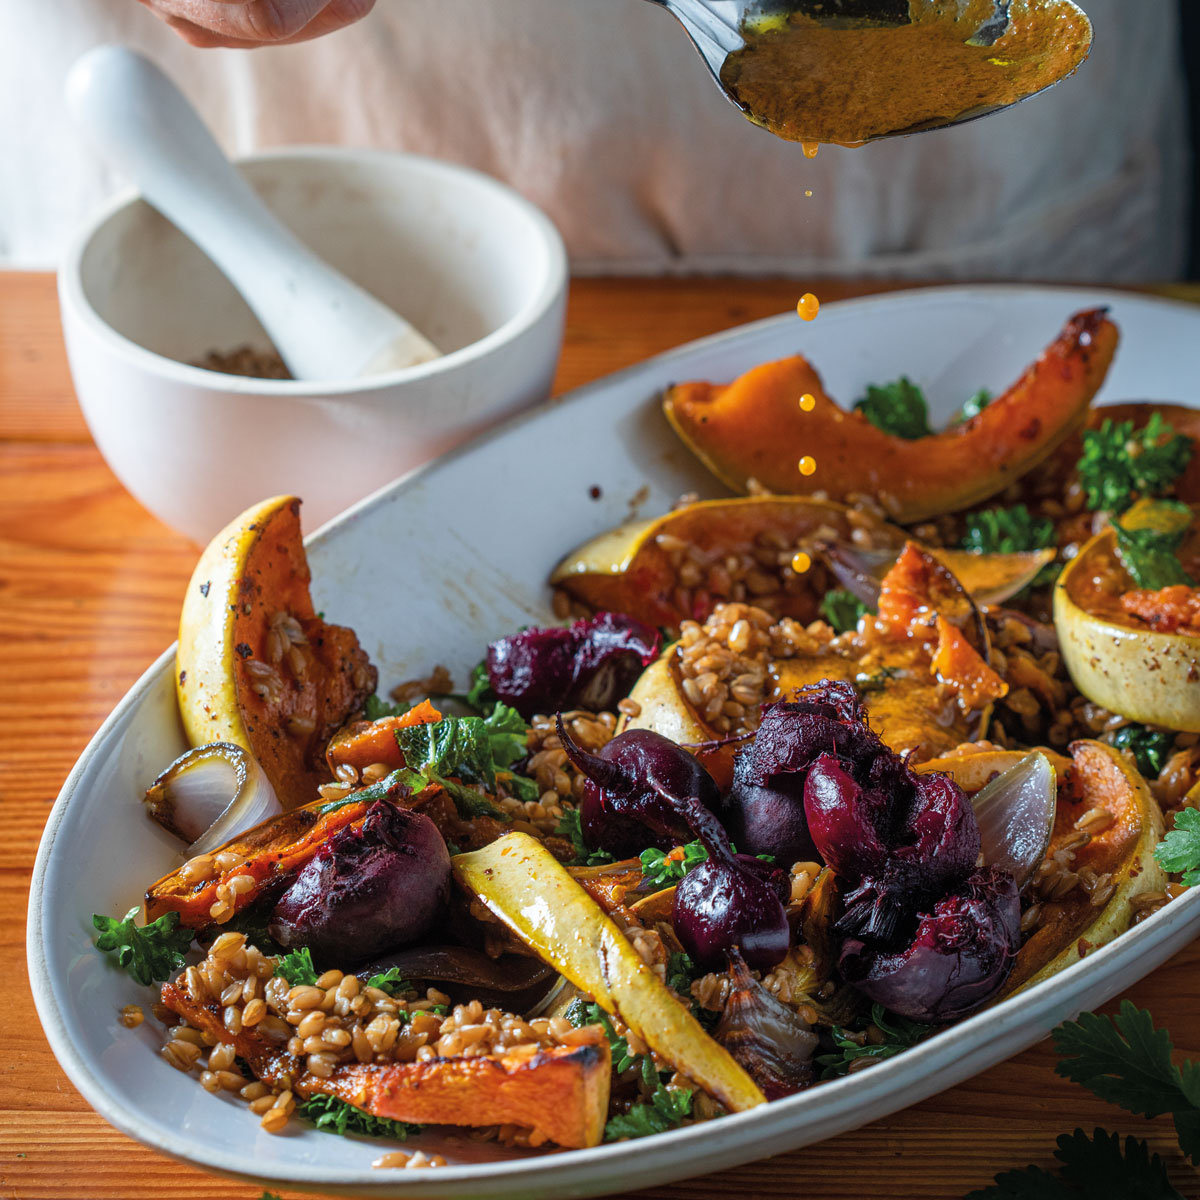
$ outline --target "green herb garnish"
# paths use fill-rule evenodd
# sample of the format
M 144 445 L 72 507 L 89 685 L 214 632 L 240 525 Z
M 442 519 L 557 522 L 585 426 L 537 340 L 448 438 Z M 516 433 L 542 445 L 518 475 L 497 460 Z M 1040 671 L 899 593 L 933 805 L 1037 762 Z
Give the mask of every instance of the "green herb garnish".
M 868 385 L 865 395 L 854 404 L 854 411 L 861 411 L 868 421 L 884 432 L 908 440 L 914 440 L 931 435 L 933 431 L 929 425 L 927 401 L 921 389 L 903 376 L 896 381 L 882 385 Z
M 846 589 L 835 589 L 826 593 L 822 601 L 821 610 L 826 620 L 836 633 L 841 634 L 856 629 L 860 618 L 873 610 Z
M 1174 873 L 1183 872 L 1182 883 L 1189 887 L 1200 885 L 1200 810 L 1185 808 L 1175 812 L 1172 831 L 1168 832 L 1155 850 L 1155 857 L 1164 870 Z
M 302 947 L 277 958 L 275 975 L 283 977 L 292 987 L 307 985 L 315 985 L 318 976 L 308 947 Z
M 313 1095 L 297 1107 L 297 1114 L 312 1122 L 317 1129 L 331 1134 L 344 1135 L 355 1134 L 379 1138 L 389 1138 L 401 1142 L 421 1131 L 421 1126 L 374 1116 L 335 1097 L 319 1093 Z
M 1120 1136 L 1097 1128 L 1090 1137 L 1079 1127 L 1073 1133 L 1060 1135 L 1055 1156 L 1061 1164 L 1061 1177 L 1034 1166 L 998 1174 L 993 1185 L 971 1192 L 964 1200 L 1134 1200 L 1185 1200 L 1171 1184 L 1163 1162 L 1157 1154 L 1151 1156 L 1147 1143 L 1130 1136 L 1122 1148 Z
M 491 714 L 499 701 L 491 687 L 487 668 L 486 661 L 479 661 L 472 670 L 469 689 L 464 698 L 464 703 L 476 709 L 486 716 Z
M 1110 741 L 1113 746 L 1130 752 L 1135 758 L 1139 771 L 1149 779 L 1157 778 L 1165 766 L 1174 744 L 1175 734 L 1171 732 L 1152 730 L 1141 724 L 1131 723 L 1117 730 Z
M 363 713 L 365 720 L 374 721 L 389 717 L 401 716 L 410 709 L 411 705 L 400 703 L 392 703 L 383 699 L 377 695 L 371 695 L 364 704 Z
M 100 914 L 93 914 L 92 921 L 99 934 L 95 941 L 97 948 L 104 952 L 115 954 L 118 963 L 144 986 L 166 981 L 182 965 L 193 940 L 193 930 L 179 926 L 179 913 L 173 911 L 143 926 L 136 925 L 134 919 L 141 911 L 141 906 L 131 908 L 121 920 Z
M 566 1009 L 564 1015 L 576 1028 L 592 1024 L 600 1024 L 610 1045 L 614 1072 L 620 1074 L 638 1061 L 639 1056 L 632 1054 L 625 1038 L 617 1034 L 607 1013 L 595 1003 L 577 997 Z
M 1023 503 L 1006 508 L 996 507 L 969 514 L 966 519 L 967 527 L 962 543 L 963 549 L 977 553 L 1021 553 L 1057 547 L 1057 539 L 1053 522 L 1047 518 L 1035 518 Z M 1039 587 L 1052 583 L 1061 569 L 1059 564 L 1051 562 L 1045 565 L 1028 586 Z
M 683 998 L 690 998 L 691 984 L 697 976 L 697 968 L 688 954 L 683 951 L 676 951 L 669 954 L 666 973 L 666 984 Z
M 612 1117 L 607 1123 L 605 1129 L 605 1142 L 611 1142 L 648 1136 L 679 1127 L 683 1120 L 691 1115 L 694 1093 L 691 1089 L 668 1088 L 660 1080 L 648 1101 L 633 1104 L 627 1113 Z
M 390 996 L 394 996 L 416 990 L 411 984 L 404 980 L 398 968 L 393 966 L 384 972 L 373 975 L 368 980 L 366 986 L 370 988 L 376 988 L 385 992 Z
M 615 861 L 613 855 L 603 850 L 591 850 L 584 840 L 581 829 L 581 814 L 577 808 L 564 808 L 563 813 L 554 830 L 555 836 L 571 841 L 575 853 L 574 864 L 592 866 L 601 865 Z
M 462 818 L 484 815 L 508 819 L 484 792 L 495 792 L 498 771 L 505 771 L 527 754 L 526 738 L 528 727 L 516 710 L 498 702 L 488 716 L 444 717 L 439 721 L 396 730 L 395 736 L 408 767 L 388 779 L 395 779 L 416 791 L 435 783 L 443 787 L 452 798 Z M 529 788 L 516 784 L 514 790 L 520 798 L 533 798 Z M 509 778 L 519 778 L 508 771 Z
M 1114 516 L 1110 519 L 1116 533 L 1118 554 L 1123 565 L 1140 588 L 1156 590 L 1175 585 L 1197 586 L 1181 565 L 1177 554 L 1193 518 L 1188 505 L 1173 501 L 1160 501 L 1152 505 L 1139 505 L 1136 517 L 1132 511 L 1124 524 Z
M 1076 469 L 1090 509 L 1122 513 L 1139 497 L 1152 497 L 1166 495 L 1187 467 L 1193 454 L 1192 439 L 1178 434 L 1155 412 L 1144 427 L 1135 434 L 1133 421 L 1114 422 L 1107 418 L 1098 429 L 1083 433 L 1083 452 Z
M 880 1060 L 892 1057 L 914 1046 L 934 1031 L 933 1027 L 890 1013 L 879 1004 L 873 1004 L 870 1022 L 884 1034 L 884 1040 L 878 1044 L 866 1043 L 861 1045 L 845 1030 L 835 1026 L 831 1032 L 839 1052 L 816 1057 L 816 1062 L 823 1068 L 822 1079 L 832 1079 L 847 1073 L 852 1062 L 864 1058 Z
M 708 851 L 698 839 L 682 847 L 682 857 L 676 856 L 675 851 L 666 852 L 653 848 L 643 851 L 640 857 L 643 879 L 647 883 L 658 886 L 667 886 L 681 879 L 693 869 L 709 859 Z

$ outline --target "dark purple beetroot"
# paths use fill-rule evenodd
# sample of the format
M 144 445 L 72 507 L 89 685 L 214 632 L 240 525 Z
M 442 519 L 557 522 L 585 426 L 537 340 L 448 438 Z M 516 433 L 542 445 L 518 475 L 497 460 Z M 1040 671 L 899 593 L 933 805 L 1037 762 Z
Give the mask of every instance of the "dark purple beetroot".
M 300 872 L 277 903 L 269 928 L 270 935 L 284 947 L 308 946 L 316 956 L 343 963 L 364 959 L 416 940 L 427 933 L 449 896 L 450 864 L 445 841 L 427 816 L 381 801 L 372 805 L 359 829 L 344 829 L 330 838 Z
M 499 699 L 517 709 L 528 721 L 533 715 L 575 708 L 597 711 L 611 709 L 632 687 L 641 672 L 659 653 L 660 636 L 652 627 L 622 614 L 604 612 L 588 620 L 579 620 L 567 628 L 553 627 L 526 630 L 493 643 L 487 649 L 486 664 L 491 688 Z
M 714 970 L 724 968 L 726 953 L 737 946 L 751 968 L 767 971 L 783 959 L 788 951 L 791 936 L 786 915 L 775 885 L 744 864 L 711 859 L 688 872 L 676 887 L 672 924 L 682 947 L 701 969 Z
M 875 951 L 858 939 L 846 940 L 839 963 L 845 977 L 874 1001 L 899 1014 L 921 1022 L 941 1023 L 961 1018 L 991 998 L 1007 978 L 1020 943 L 1020 908 L 1017 887 L 1011 876 L 992 867 L 976 873 L 957 889 L 938 900 L 931 912 L 921 914 L 913 940 L 899 952 Z
M 840 681 L 829 681 L 800 690 L 797 701 L 772 705 L 766 709 L 754 740 L 737 753 L 732 787 L 722 806 L 722 817 L 733 841 L 749 854 L 771 854 L 781 864 L 813 860 L 818 854 L 809 830 L 804 803 L 805 773 L 819 755 L 831 752 L 868 760 L 888 751 L 865 724 L 862 706 L 851 684 Z
M 590 845 L 628 856 L 663 838 L 669 846 L 698 837 L 708 851 L 709 860 L 687 874 L 676 889 L 672 924 L 683 947 L 698 965 L 721 967 L 726 952 L 738 946 L 751 966 L 768 970 L 787 954 L 790 933 L 782 901 L 786 896 L 786 874 L 773 866 L 733 852 L 727 833 L 713 812 L 721 797 L 714 780 L 689 752 L 661 735 L 647 730 L 631 730 L 619 735 L 592 756 L 573 743 L 559 718 L 558 735 L 569 759 L 588 778 L 581 805 L 581 830 Z M 630 826 L 634 821 L 643 827 L 640 847 Z
M 581 831 L 590 848 L 608 851 L 618 857 L 632 856 L 652 845 L 665 849 L 692 839 L 694 826 L 685 811 L 690 801 L 707 813 L 713 825 L 721 829 L 712 812 L 720 803 L 719 789 L 710 775 L 690 753 L 661 735 L 649 730 L 629 730 L 608 742 L 596 755 L 588 754 L 575 745 L 560 724 L 559 737 L 571 761 L 587 778 L 580 805 Z

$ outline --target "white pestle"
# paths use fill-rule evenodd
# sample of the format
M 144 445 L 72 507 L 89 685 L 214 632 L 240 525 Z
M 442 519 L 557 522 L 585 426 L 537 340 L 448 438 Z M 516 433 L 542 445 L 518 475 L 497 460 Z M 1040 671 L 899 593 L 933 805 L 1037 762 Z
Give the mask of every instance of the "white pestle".
M 237 289 L 262 324 L 294 377 L 309 380 L 345 380 L 399 369 L 441 357 L 441 352 L 405 320 L 317 256 L 279 222 L 221 150 L 193 108 L 172 81 L 152 62 L 125 46 L 97 46 L 77 60 L 66 79 L 66 97 L 71 114 L 107 157 L 134 180 L 146 200 L 200 247 Z

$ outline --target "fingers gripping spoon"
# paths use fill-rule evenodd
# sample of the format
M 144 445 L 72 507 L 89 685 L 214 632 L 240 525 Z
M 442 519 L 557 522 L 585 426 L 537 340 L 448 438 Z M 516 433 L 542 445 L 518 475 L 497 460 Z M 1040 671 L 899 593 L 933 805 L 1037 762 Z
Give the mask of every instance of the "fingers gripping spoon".
M 440 357 L 440 351 L 408 322 L 314 254 L 277 220 L 224 154 L 182 93 L 156 65 L 127 47 L 113 45 L 90 50 L 71 68 L 66 85 L 67 102 L 75 119 L 110 160 L 132 177 L 148 202 L 195 242 L 227 277 L 255 313 L 294 377 L 312 380 L 342 380 L 400 369 Z

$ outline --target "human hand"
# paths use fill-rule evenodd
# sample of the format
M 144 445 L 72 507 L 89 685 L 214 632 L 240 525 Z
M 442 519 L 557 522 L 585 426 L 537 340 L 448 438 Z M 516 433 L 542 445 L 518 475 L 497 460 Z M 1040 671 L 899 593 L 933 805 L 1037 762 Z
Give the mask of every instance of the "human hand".
M 375 0 L 138 0 L 194 46 L 249 48 L 303 41 L 322 36 L 359 20 L 371 10 Z

